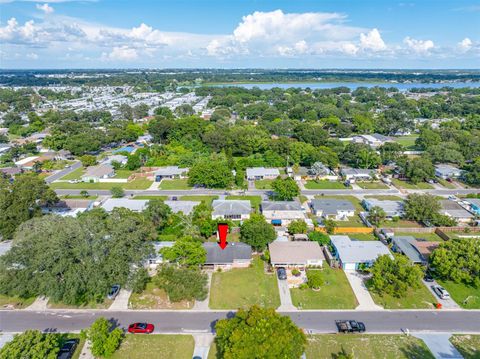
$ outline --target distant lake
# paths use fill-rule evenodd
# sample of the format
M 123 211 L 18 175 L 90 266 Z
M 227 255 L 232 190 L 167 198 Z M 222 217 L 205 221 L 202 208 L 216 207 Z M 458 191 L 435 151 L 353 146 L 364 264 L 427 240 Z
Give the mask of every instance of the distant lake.
M 359 87 L 365 87 L 369 88 L 373 87 L 396 88 L 403 92 L 413 88 L 435 88 L 435 89 L 444 87 L 459 88 L 471 87 L 476 88 L 480 87 L 480 82 L 462 82 L 440 83 L 382 83 L 360 82 L 306 82 L 304 83 L 237 83 L 239 84 L 231 83 L 225 83 L 212 85 L 212 86 L 225 87 L 240 87 L 250 89 L 256 87 L 262 90 L 268 90 L 276 87 L 284 89 L 291 88 L 332 89 L 330 88 L 347 87 L 353 91 Z

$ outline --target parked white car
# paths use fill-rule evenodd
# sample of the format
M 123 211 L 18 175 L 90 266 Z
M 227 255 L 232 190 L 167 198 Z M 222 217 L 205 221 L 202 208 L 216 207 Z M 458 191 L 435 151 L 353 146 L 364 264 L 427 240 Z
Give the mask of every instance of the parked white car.
M 436 294 L 440 299 L 449 299 L 450 297 L 450 295 L 447 290 L 442 287 L 437 285 L 430 286 Z

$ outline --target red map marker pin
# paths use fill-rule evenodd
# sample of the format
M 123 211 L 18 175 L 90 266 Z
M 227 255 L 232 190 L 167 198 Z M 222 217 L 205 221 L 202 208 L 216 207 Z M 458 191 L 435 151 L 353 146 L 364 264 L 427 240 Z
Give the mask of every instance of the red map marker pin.
M 219 241 L 218 243 L 221 249 L 223 250 L 226 248 L 227 244 L 228 224 L 223 223 L 219 223 L 217 226 L 217 231 L 219 239 Z

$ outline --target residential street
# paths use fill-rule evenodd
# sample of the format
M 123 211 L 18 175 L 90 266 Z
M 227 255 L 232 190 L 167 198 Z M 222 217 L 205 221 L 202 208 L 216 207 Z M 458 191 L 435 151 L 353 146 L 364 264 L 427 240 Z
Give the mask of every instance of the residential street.
M 19 332 L 28 329 L 38 329 L 43 331 L 60 332 L 78 331 L 89 326 L 96 318 L 102 316 L 112 320 L 122 327 L 137 321 L 146 321 L 154 324 L 156 333 L 211 332 L 217 320 L 233 315 L 233 311 L 134 311 L 78 310 L 74 311 L 64 310 L 28 311 L 9 310 L 0 312 L 0 332 Z M 302 328 L 313 333 L 331 333 L 336 331 L 334 320 L 341 319 L 352 319 L 364 322 L 369 333 L 399 333 L 407 329 L 411 332 L 421 331 L 430 332 L 480 333 L 480 311 L 476 310 L 465 311 L 445 310 L 426 310 L 364 311 L 308 311 L 282 312 L 288 315 Z
M 67 175 L 77 169 L 81 167 L 82 167 L 82 163 L 79 161 L 77 161 L 69 167 L 62 170 L 44 179 L 46 183 L 51 183 Z

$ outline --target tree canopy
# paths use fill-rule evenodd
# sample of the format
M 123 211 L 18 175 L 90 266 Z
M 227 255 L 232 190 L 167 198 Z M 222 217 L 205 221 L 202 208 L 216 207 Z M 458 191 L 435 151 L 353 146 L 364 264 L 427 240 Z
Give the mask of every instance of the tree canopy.
M 260 251 L 264 250 L 269 243 L 273 241 L 276 237 L 275 231 L 272 225 L 268 223 L 265 219 L 265 217 L 259 214 L 252 214 L 250 219 L 246 220 L 242 223 L 240 233 L 240 237 L 241 241 L 252 246 L 255 249 Z
M 267 359 L 288 358 L 294 359 L 300 358 L 304 350 L 306 343 L 306 337 L 302 330 L 297 327 L 289 317 L 277 314 L 274 309 L 266 309 L 254 306 L 247 310 L 243 309 L 239 309 L 234 317 L 230 319 L 223 319 L 217 322 L 215 327 L 216 331 L 216 341 L 218 350 L 221 357 L 226 359 L 247 358 L 263 358 Z
M 291 200 L 300 194 L 299 188 L 295 180 L 290 177 L 283 179 L 279 177 L 274 180 L 272 184 L 272 188 L 275 193 L 275 198 L 279 200 L 286 200 L 290 201 Z

